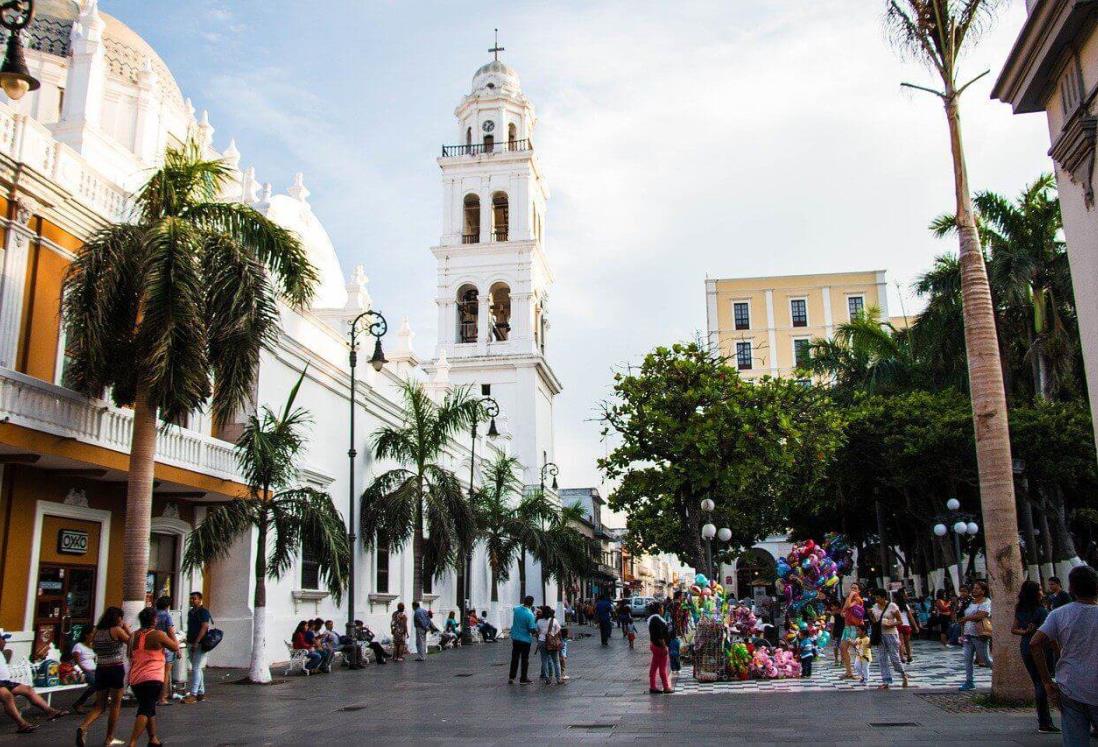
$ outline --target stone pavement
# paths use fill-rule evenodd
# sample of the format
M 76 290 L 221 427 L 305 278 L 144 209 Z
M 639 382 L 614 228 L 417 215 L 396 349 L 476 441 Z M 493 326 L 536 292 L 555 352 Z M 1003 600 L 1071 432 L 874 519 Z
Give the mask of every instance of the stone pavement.
M 620 742 L 644 741 L 665 744 L 864 744 L 994 744 L 1059 745 L 1059 738 L 1036 735 L 1036 717 L 1028 712 L 988 713 L 952 713 L 911 691 L 711 692 L 684 697 L 648 695 L 646 678 L 649 655 L 643 633 L 632 652 L 618 635 L 606 649 L 593 636 L 570 643 L 569 683 L 559 687 L 506 685 L 509 640 L 431 655 L 426 662 L 372 666 L 361 672 L 338 671 L 329 675 L 285 678 L 268 688 L 231 684 L 243 672 L 210 670 L 207 702 L 159 709 L 161 736 L 166 745 L 369 745 L 390 743 L 492 745 L 515 745 L 539 738 L 547 743 Z M 35 735 L 18 736 L 8 721 L 0 725 L 0 745 L 71 745 L 78 721 L 73 717 L 43 725 Z M 135 710 L 123 708 L 118 737 L 128 737 Z M 89 745 L 102 744 L 105 722 L 101 719 L 90 732 Z M 72 698 L 57 696 L 54 703 L 65 706 Z

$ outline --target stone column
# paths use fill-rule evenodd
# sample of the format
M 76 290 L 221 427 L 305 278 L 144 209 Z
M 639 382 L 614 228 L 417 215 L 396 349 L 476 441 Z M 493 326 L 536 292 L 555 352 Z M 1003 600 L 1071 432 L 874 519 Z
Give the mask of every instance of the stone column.
M 478 300 L 479 304 L 478 321 L 478 351 L 482 354 L 486 353 L 488 344 L 491 339 L 491 330 L 492 326 L 491 311 L 491 296 L 486 287 L 480 293 Z
M 161 95 L 157 75 L 152 66 L 151 60 L 146 58 L 138 75 L 138 86 L 137 111 L 134 135 L 134 152 L 145 162 L 151 164 L 156 162 L 158 153 L 159 141 Z
M 73 24 L 70 39 L 71 56 L 62 114 L 62 129 L 68 130 L 67 125 L 74 128 L 68 143 L 79 151 L 82 137 L 79 133 L 86 126 L 97 128 L 100 124 L 106 69 L 102 31 L 107 23 L 98 15 L 97 2 L 93 0 L 83 5 L 79 16 Z
M 30 241 L 34 234 L 27 225 L 38 207 L 26 197 L 16 197 L 13 219 L 8 224 L 3 250 L 3 257 L 0 272 L 0 366 L 15 369 L 18 349 L 20 325 L 23 309 Z

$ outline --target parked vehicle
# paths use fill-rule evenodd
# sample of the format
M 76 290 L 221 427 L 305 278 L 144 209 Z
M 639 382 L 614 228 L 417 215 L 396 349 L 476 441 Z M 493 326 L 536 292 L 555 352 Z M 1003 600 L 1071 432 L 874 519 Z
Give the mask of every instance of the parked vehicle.
M 642 617 L 648 614 L 648 606 L 654 601 L 654 597 L 648 596 L 637 596 L 631 598 L 629 603 L 632 616 L 637 617 Z

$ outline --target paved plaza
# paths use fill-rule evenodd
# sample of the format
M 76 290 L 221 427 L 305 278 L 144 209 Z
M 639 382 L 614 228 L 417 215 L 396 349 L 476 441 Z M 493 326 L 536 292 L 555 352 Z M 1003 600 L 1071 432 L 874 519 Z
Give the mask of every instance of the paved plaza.
M 531 737 L 561 743 L 646 741 L 667 744 L 884 744 L 967 743 L 1059 745 L 1059 739 L 1035 734 L 1036 720 L 1030 712 L 954 713 L 957 699 L 943 691 L 932 695 L 915 691 L 853 691 L 837 687 L 788 692 L 767 692 L 716 685 L 699 688 L 679 684 L 690 696 L 654 696 L 647 694 L 647 644 L 641 637 L 632 652 L 618 636 L 604 649 L 593 636 L 570 643 L 570 682 L 560 687 L 506 685 L 507 666 L 511 645 L 509 640 L 431 655 L 426 663 L 408 662 L 328 675 L 283 678 L 269 688 L 230 684 L 243 672 L 210 670 L 207 702 L 160 709 L 161 737 L 167 745 L 310 745 L 411 743 L 422 744 L 513 745 Z M 71 717 L 43 725 L 34 736 L 16 736 L 6 722 L 0 745 L 71 745 L 78 720 Z M 135 710 L 123 708 L 120 736 L 128 736 Z M 941 654 L 931 643 L 916 654 L 916 664 Z M 101 744 L 105 726 L 102 720 L 92 729 L 88 744 Z M 956 652 L 944 654 L 956 663 Z M 955 675 L 944 686 L 954 688 Z M 72 698 L 57 698 L 59 706 Z

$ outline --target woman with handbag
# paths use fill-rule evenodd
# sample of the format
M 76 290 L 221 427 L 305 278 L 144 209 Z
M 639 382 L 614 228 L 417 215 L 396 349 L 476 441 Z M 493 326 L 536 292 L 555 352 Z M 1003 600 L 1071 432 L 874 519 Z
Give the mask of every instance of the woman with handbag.
M 993 664 L 989 647 L 992 631 L 991 616 L 991 601 L 988 596 L 988 587 L 983 581 L 975 581 L 971 588 L 971 598 L 964 610 L 964 616 L 959 620 L 963 625 L 964 642 L 963 647 L 965 663 L 965 681 L 960 687 L 961 692 L 975 689 L 973 670 L 974 660 L 978 655 L 990 668 Z
M 537 621 L 538 641 L 542 664 L 542 679 L 544 684 L 562 684 L 560 662 L 559 656 L 562 644 L 560 624 L 555 620 L 555 611 L 550 606 L 543 606 Z

